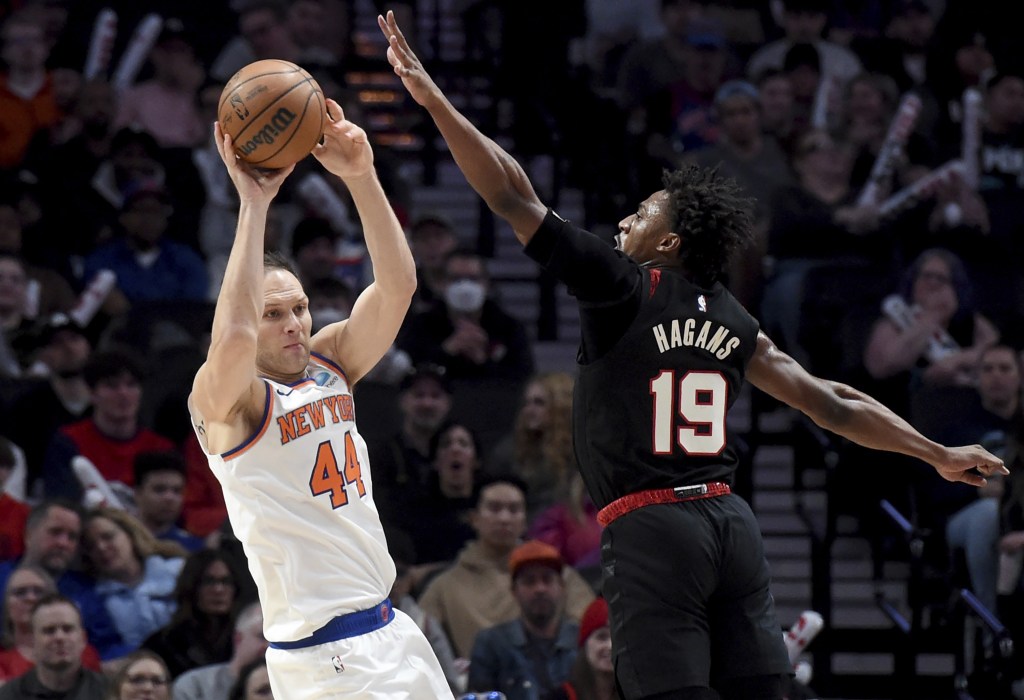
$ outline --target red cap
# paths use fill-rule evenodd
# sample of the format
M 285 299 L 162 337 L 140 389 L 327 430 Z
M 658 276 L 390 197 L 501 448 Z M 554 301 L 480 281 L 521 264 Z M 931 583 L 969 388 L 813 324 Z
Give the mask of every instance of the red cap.
M 598 629 L 608 625 L 608 607 L 604 597 L 597 597 L 586 609 L 581 619 L 579 631 L 578 644 L 582 648 L 590 635 Z
M 537 540 L 530 540 L 516 547 L 511 553 L 509 560 L 509 570 L 513 580 L 524 566 L 535 564 L 547 566 L 560 573 L 564 567 L 564 562 L 557 549 L 550 545 Z

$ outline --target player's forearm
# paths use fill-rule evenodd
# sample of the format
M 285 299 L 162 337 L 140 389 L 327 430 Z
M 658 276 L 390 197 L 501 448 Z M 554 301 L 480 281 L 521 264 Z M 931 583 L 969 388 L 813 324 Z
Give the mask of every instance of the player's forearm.
M 907 455 L 935 464 L 943 447 L 923 436 L 907 422 L 877 400 L 847 385 L 831 382 L 830 386 L 838 399 L 836 407 L 825 420 L 816 420 L 821 426 L 865 447 Z
M 416 276 L 415 263 L 404 233 L 382 188 L 375 172 L 371 171 L 364 177 L 349 179 L 345 181 L 350 192 L 363 228 L 365 241 L 372 265 L 375 285 L 383 291 L 411 297 L 416 287 Z
M 507 210 L 516 200 L 533 196 L 533 189 L 526 174 L 516 160 L 495 142 L 481 132 L 452 105 L 442 94 L 438 93 L 435 99 L 426 106 L 457 164 L 471 186 L 485 201 L 490 209 L 500 216 L 504 216 Z
M 235 239 L 228 260 L 216 305 L 212 332 L 214 341 L 219 336 L 234 330 L 250 328 L 255 333 L 262 310 L 263 258 L 264 232 L 269 204 L 256 204 L 243 201 L 240 207 Z

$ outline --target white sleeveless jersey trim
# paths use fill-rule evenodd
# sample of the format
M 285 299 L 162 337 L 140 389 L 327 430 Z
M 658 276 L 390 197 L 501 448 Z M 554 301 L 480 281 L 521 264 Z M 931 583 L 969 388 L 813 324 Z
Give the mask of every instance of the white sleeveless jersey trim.
M 339 366 L 321 356 L 311 356 L 307 379 L 288 385 L 263 378 L 267 388 L 263 420 L 253 435 L 237 447 L 222 454 L 207 455 L 212 470 L 222 487 L 230 522 L 245 551 L 264 611 L 264 632 L 271 641 L 293 641 L 307 637 L 337 615 L 370 608 L 388 596 L 396 574 L 372 494 L 372 482 L 366 445 L 356 428 L 354 405 L 346 376 Z

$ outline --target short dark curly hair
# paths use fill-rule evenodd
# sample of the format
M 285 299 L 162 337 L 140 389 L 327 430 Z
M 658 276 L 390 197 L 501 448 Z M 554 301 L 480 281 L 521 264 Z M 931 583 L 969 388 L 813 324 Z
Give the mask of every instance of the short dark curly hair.
M 735 180 L 720 175 L 717 168 L 704 168 L 693 165 L 663 173 L 663 182 L 670 204 L 670 229 L 681 237 L 680 259 L 692 281 L 702 287 L 709 287 L 724 278 L 729 261 L 735 251 L 748 245 L 753 239 L 751 210 L 754 201 L 743 196 Z

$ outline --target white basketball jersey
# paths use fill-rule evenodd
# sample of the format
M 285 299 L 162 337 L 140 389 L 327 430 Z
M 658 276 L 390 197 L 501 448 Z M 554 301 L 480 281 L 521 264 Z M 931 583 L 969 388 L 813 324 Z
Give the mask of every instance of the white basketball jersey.
M 243 547 L 262 602 L 266 638 L 272 641 L 293 641 L 307 637 L 337 615 L 373 607 L 388 596 L 396 574 L 373 497 L 366 445 L 356 429 L 353 399 L 343 370 L 322 356 L 312 355 L 306 379 L 288 385 L 266 380 L 266 405 L 261 425 L 245 443 L 221 455 L 208 455 L 210 466 L 222 487 L 230 522 Z

